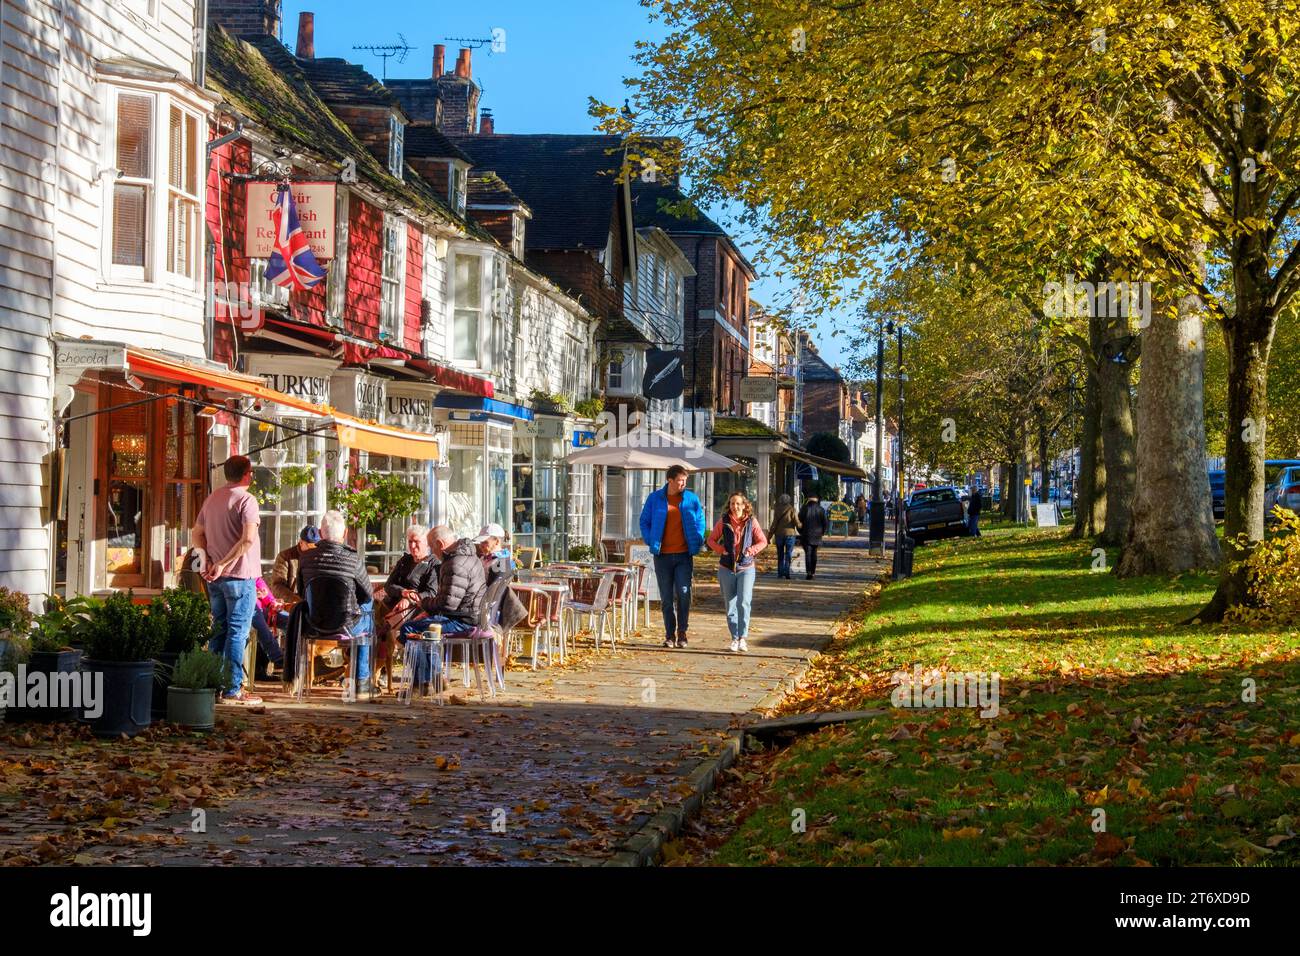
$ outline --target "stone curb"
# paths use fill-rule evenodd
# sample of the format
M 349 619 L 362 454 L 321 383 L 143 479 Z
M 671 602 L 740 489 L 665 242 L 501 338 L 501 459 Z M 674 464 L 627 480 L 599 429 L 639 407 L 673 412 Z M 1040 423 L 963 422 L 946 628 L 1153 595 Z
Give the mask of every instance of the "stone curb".
M 625 841 L 604 866 L 625 867 L 652 866 L 657 862 L 663 845 L 680 833 L 686 821 L 698 812 L 706 796 L 714 789 L 719 775 L 733 764 L 743 750 L 743 730 L 737 730 L 726 742 L 718 756 L 702 761 L 685 780 L 691 791 L 679 804 L 659 811 Z M 810 651 L 780 683 L 753 708 L 750 713 L 766 714 L 777 706 L 784 697 L 799 686 L 814 661 L 821 656 L 821 651 Z

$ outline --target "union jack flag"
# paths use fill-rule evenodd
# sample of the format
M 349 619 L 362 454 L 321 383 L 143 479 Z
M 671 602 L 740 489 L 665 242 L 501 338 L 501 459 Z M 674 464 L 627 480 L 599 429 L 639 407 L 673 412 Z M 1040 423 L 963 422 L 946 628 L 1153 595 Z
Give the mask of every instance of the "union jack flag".
M 302 230 L 290 187 L 282 186 L 278 192 L 272 218 L 276 233 L 273 251 L 268 263 L 264 278 L 276 285 L 287 286 L 296 291 L 305 291 L 318 283 L 327 276 L 311 251 L 309 242 Z

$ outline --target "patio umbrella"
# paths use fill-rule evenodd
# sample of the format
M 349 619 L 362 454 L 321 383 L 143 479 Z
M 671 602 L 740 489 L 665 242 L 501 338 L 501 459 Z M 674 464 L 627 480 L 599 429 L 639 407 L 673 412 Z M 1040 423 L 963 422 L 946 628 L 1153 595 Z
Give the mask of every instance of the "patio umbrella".
M 633 470 L 665 470 L 678 463 L 693 472 L 743 471 L 745 466 L 699 445 L 690 444 L 677 437 L 656 429 L 641 428 L 591 447 L 571 450 L 566 459 L 566 463 L 612 466 Z

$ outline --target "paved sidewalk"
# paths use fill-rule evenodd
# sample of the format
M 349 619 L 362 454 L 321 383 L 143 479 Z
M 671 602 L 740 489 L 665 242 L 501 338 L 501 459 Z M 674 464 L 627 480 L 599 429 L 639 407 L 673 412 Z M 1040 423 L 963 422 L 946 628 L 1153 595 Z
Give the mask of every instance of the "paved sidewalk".
M 315 702 L 307 708 L 268 699 L 267 714 L 236 713 L 237 722 L 320 721 L 360 729 L 359 742 L 332 758 L 305 763 L 285 782 L 274 782 L 206 811 L 206 833 L 192 833 L 189 808 L 137 829 L 167 843 L 116 842 L 91 852 L 96 863 L 280 865 L 318 862 L 331 864 L 602 863 L 654 813 L 690 792 L 683 782 L 701 762 L 719 751 L 728 731 L 828 642 L 834 622 L 852 607 L 881 566 L 860 548 L 830 546 L 821 551 L 817 580 L 782 581 L 762 573 L 756 586 L 749 655 L 731 655 L 717 584 L 697 582 L 689 649 L 669 650 L 657 647 L 658 621 L 616 652 L 588 653 L 564 668 L 507 672 L 507 694 L 485 702 L 453 685 L 469 705 L 400 707 L 389 697 L 367 708 Z

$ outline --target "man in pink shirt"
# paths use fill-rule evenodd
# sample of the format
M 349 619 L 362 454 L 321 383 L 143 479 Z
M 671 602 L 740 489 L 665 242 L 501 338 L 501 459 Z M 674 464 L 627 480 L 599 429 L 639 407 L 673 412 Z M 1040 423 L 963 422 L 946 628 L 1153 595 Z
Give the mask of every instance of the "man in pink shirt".
M 243 659 L 256 604 L 256 581 L 261 573 L 259 528 L 260 516 L 257 503 L 248 490 L 253 475 L 251 461 L 246 456 L 233 456 L 223 465 L 227 484 L 213 492 L 203 504 L 192 531 L 192 544 L 206 553 L 204 572 L 213 619 L 213 631 L 209 649 L 226 657 L 231 667 L 231 684 L 221 699 L 231 703 L 254 704 L 262 702 L 243 689 L 244 678 Z

